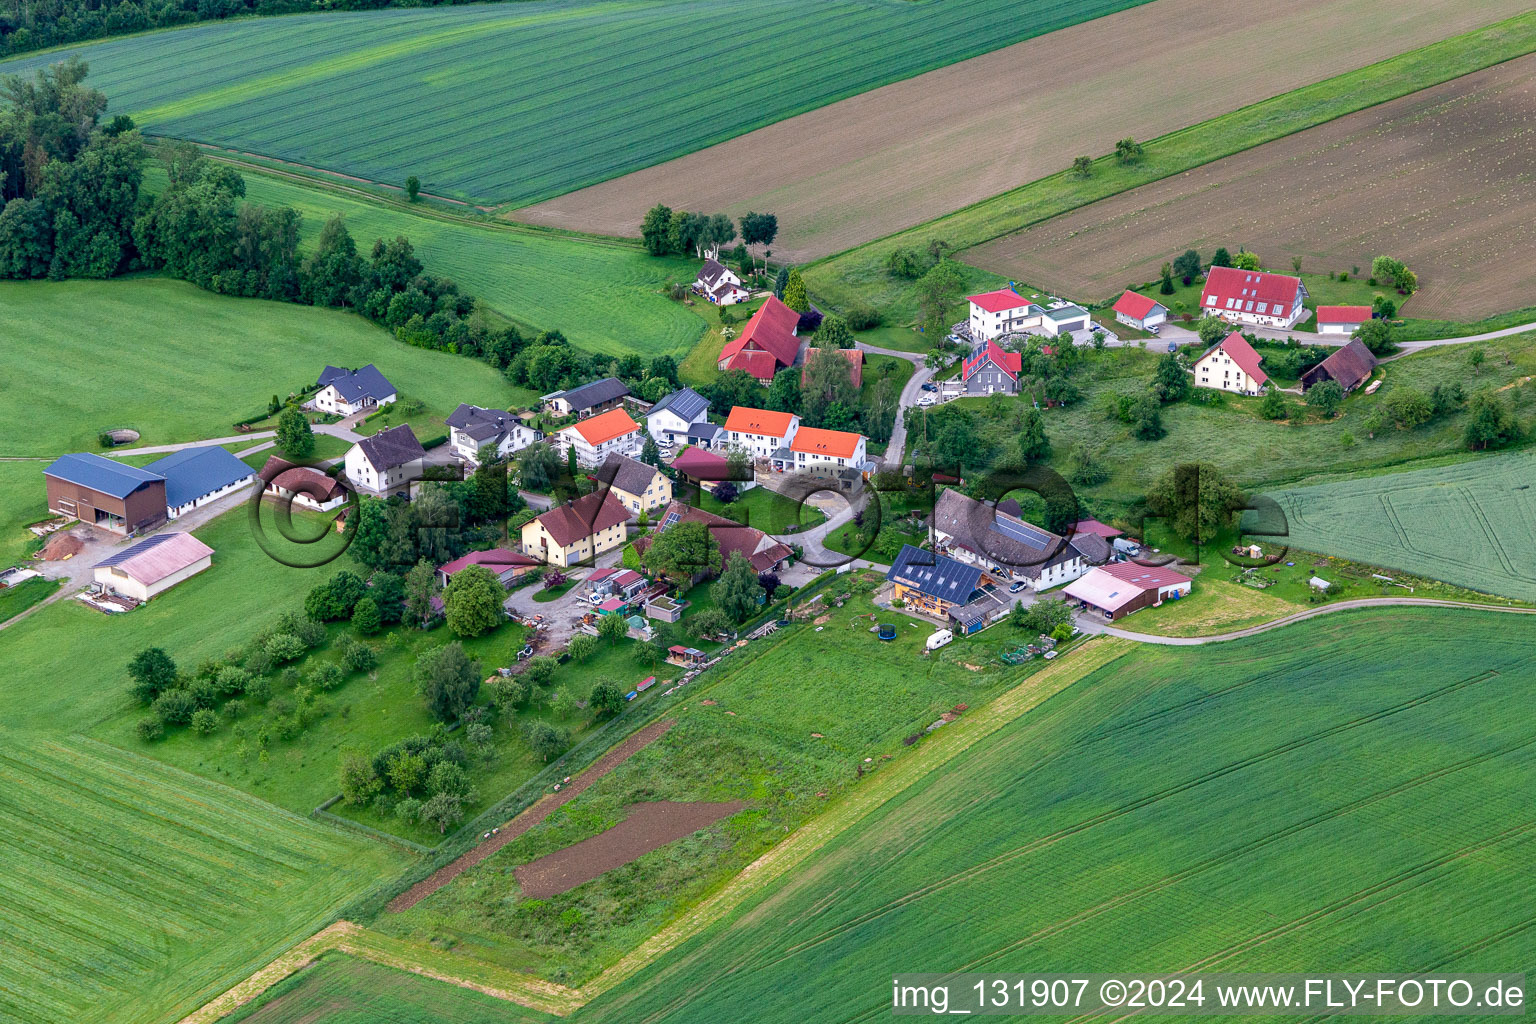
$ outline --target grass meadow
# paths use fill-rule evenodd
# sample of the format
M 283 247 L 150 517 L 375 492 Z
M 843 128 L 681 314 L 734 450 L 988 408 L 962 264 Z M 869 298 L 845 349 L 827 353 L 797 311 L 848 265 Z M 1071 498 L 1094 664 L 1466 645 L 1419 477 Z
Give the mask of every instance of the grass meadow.
M 557 328 L 583 349 L 617 355 L 635 352 L 647 358 L 664 353 L 682 358 L 705 331 L 704 321 L 686 307 L 665 297 L 663 290 L 674 281 L 693 282 L 698 260 L 648 257 L 637 245 L 621 241 L 572 236 L 550 231 L 435 215 L 429 207 L 412 208 L 338 193 L 291 178 L 273 176 L 242 166 L 249 200 L 268 206 L 289 205 L 303 213 L 303 242 L 312 243 L 331 214 L 341 213 L 361 252 L 367 253 L 376 237 L 408 236 L 428 271 L 449 278 L 497 312 L 535 331 Z
M 767 0 L 612 2 L 606 0 L 532 0 L 522 3 L 318 14 L 198 25 L 83 45 L 3 63 L 2 72 L 28 71 L 73 53 L 90 61 L 93 83 L 151 133 L 224 145 L 397 185 L 416 173 L 425 191 L 477 201 L 526 204 L 687 153 L 844 97 L 1124 8 L 1138 0 L 1057 0 L 1021 18 L 1008 0 L 959 0 L 938 5 L 838 1 L 806 6 Z M 702 104 L 698 68 L 729 67 L 730 87 Z
M 38 1024 L 156 1022 L 176 1019 L 241 978 L 365 889 L 400 871 L 406 859 L 397 851 L 283 811 L 226 787 L 78 737 L 59 738 L 7 730 L 0 759 L 7 785 L 0 789 L 0 853 L 6 866 L 1 886 L 10 951 L 0 964 L 0 1018 Z
M 104 429 L 126 426 L 141 431 L 140 447 L 229 435 L 235 421 L 263 413 L 272 394 L 285 395 L 313 383 L 326 363 L 352 367 L 373 362 L 406 395 L 447 413 L 461 401 L 500 408 L 528 398 L 491 367 L 476 360 L 407 346 L 357 315 L 290 304 L 212 295 L 185 283 L 156 277 L 114 281 L 0 282 L 0 332 L 9 342 L 0 348 L 0 374 L 14 394 L 27 397 L 0 408 L 1 455 L 51 456 L 71 451 L 100 451 L 96 435 Z M 71 311 L 67 322 L 57 315 L 65 307 Z M 42 495 L 40 471 L 34 482 Z M 12 471 L 0 468 L 0 481 Z
M 535 1024 L 556 1019 L 545 1014 L 471 990 L 333 951 L 275 986 L 264 997 L 221 1019 L 223 1024 L 307 1024 L 322 1019 L 328 1024 Z
M 1028 676 L 1034 666 L 1005 667 L 996 654 L 1023 637 L 1006 625 L 953 643 L 931 656 L 922 647 L 933 626 L 869 603 L 875 575 L 857 573 L 847 584 L 827 588 L 828 600 L 850 593 L 842 608 L 825 606 L 827 617 L 787 628 L 746 655 L 737 655 L 672 700 L 677 725 L 545 821 L 407 912 L 378 916 L 371 927 L 403 938 L 430 940 L 459 953 L 568 984 L 582 984 L 821 810 L 830 799 L 904 750 L 903 739 L 919 733 L 957 703 L 974 708 Z M 629 803 L 665 799 L 683 801 L 745 801 L 748 807 L 714 827 L 668 845 L 559 896 L 535 900 L 520 895 L 513 868 L 617 824 Z M 898 639 L 884 644 L 870 631 L 877 621 L 897 623 Z
M 1536 942 L 1528 921 L 1536 828 L 1527 797 L 1536 777 L 1536 724 L 1527 680 L 1536 668 L 1536 652 L 1503 616 L 1461 611 L 1395 609 L 1341 614 L 1240 642 L 1198 649 L 1138 646 L 925 775 L 709 928 L 584 1008 L 588 1021 L 719 1021 L 746 1005 L 764 1023 L 871 1018 L 889 1012 L 889 988 L 873 982 L 893 969 L 997 972 L 1142 971 L 1493 971 L 1531 962 Z

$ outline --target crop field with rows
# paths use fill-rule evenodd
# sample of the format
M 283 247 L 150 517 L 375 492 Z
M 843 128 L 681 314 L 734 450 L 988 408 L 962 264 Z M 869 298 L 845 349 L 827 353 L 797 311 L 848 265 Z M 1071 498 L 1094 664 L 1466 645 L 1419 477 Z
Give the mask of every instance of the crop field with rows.
M 749 1005 L 755 1021 L 872 1020 L 889 1013 L 891 971 L 1088 972 L 1137 971 L 1522 970 L 1536 958 L 1530 859 L 1536 852 L 1536 818 L 1528 796 L 1536 778 L 1536 699 L 1529 686 L 1536 652 L 1505 615 L 1424 609 L 1388 609 L 1335 615 L 1245 641 L 1197 649 L 1137 646 L 923 777 L 733 913 L 582 1011 L 590 1021 L 720 1021 Z
M 403 865 L 401 853 L 287 813 L 226 787 L 87 740 L 20 739 L 11 733 L 0 746 L 0 859 L 0 919 L 5 927 L 7 955 L 0 959 L 0 1020 L 45 1024 L 172 1021 L 244 976 L 304 930 L 316 927 L 344 900 Z
M 487 202 L 526 204 L 687 153 L 835 100 L 1131 6 L 1145 0 L 1037 0 L 1024 6 L 1005 0 L 897 3 L 886 0 L 832 0 L 812 5 L 795 0 L 536 0 L 516 3 L 322 14 L 204 24 L 80 46 L 6 62 L 0 71 L 27 71 L 76 52 L 91 63 L 92 83 L 153 134 L 190 138 L 396 184 L 417 173 L 428 192 Z
M 1536 597 L 1536 453 L 1517 452 L 1448 465 L 1358 479 L 1338 481 L 1271 493 L 1286 513 L 1292 546 L 1405 571 L 1528 602 Z

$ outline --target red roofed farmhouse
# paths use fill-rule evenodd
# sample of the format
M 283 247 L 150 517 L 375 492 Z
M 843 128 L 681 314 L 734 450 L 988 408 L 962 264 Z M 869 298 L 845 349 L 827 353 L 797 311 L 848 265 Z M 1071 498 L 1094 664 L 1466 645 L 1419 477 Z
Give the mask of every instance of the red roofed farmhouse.
M 991 340 L 1009 333 L 1026 332 L 1041 326 L 1043 312 L 1041 308 L 1020 296 L 1010 288 L 969 296 L 970 310 L 969 328 L 975 341 Z
M 1260 367 L 1261 357 L 1240 334 L 1233 333 L 1203 354 L 1194 364 L 1195 385 L 1252 396 L 1260 394 L 1268 380 L 1267 374 Z
M 795 364 L 799 350 L 799 341 L 795 333 L 801 316 L 776 297 L 770 296 L 752 317 L 740 335 L 726 344 L 717 363 L 720 371 L 743 370 L 766 385 L 778 370 Z
M 1166 307 L 1150 298 L 1128 290 L 1120 298 L 1112 307 L 1118 321 L 1139 330 L 1150 330 L 1159 326 L 1167 320 L 1168 311 Z
M 1005 351 L 993 341 L 989 341 L 965 359 L 962 368 L 962 377 L 967 395 L 984 395 L 998 393 L 1015 394 L 1019 389 L 1019 377 L 1021 372 L 1022 358 L 1020 353 Z
M 1298 277 L 1226 267 L 1213 267 L 1209 270 L 1201 301 L 1202 311 L 1232 322 L 1287 329 L 1306 317 L 1305 301 L 1309 293 Z

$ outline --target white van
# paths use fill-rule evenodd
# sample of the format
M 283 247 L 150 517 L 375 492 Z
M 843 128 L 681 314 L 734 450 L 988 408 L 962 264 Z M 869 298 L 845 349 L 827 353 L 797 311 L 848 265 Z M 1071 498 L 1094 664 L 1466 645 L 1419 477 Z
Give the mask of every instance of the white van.
M 952 641 L 954 637 L 953 631 L 947 629 L 940 629 L 929 636 L 926 641 L 926 646 L 927 650 L 932 651 L 946 645 Z

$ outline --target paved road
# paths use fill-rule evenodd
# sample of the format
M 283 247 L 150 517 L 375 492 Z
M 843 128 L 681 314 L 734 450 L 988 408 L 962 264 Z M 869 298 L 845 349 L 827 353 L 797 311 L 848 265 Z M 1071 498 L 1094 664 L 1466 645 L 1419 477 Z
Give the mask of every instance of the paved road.
M 899 399 L 899 408 L 885 455 L 881 459 L 882 466 L 902 466 L 906 439 L 905 410 L 915 406 L 923 394 L 922 385 L 930 380 L 936 372 L 925 365 L 926 354 L 921 354 L 872 346 L 861 343 L 855 343 L 858 349 L 867 353 L 891 356 L 909 361 L 914 365 L 914 372 L 905 385 Z
M 1536 322 L 1470 336 L 1399 342 L 1399 352 L 1388 358 L 1399 358 L 1404 355 L 1430 348 L 1481 342 L 1536 331 Z M 1323 335 L 1310 332 L 1266 328 L 1241 325 L 1233 328 L 1273 340 L 1294 340 L 1308 344 L 1341 347 L 1352 339 L 1347 335 Z M 1200 343 L 1197 335 L 1194 331 L 1171 324 L 1163 327 L 1157 339 L 1139 343 L 1155 346 L 1160 342 L 1172 341 L 1181 346 Z

